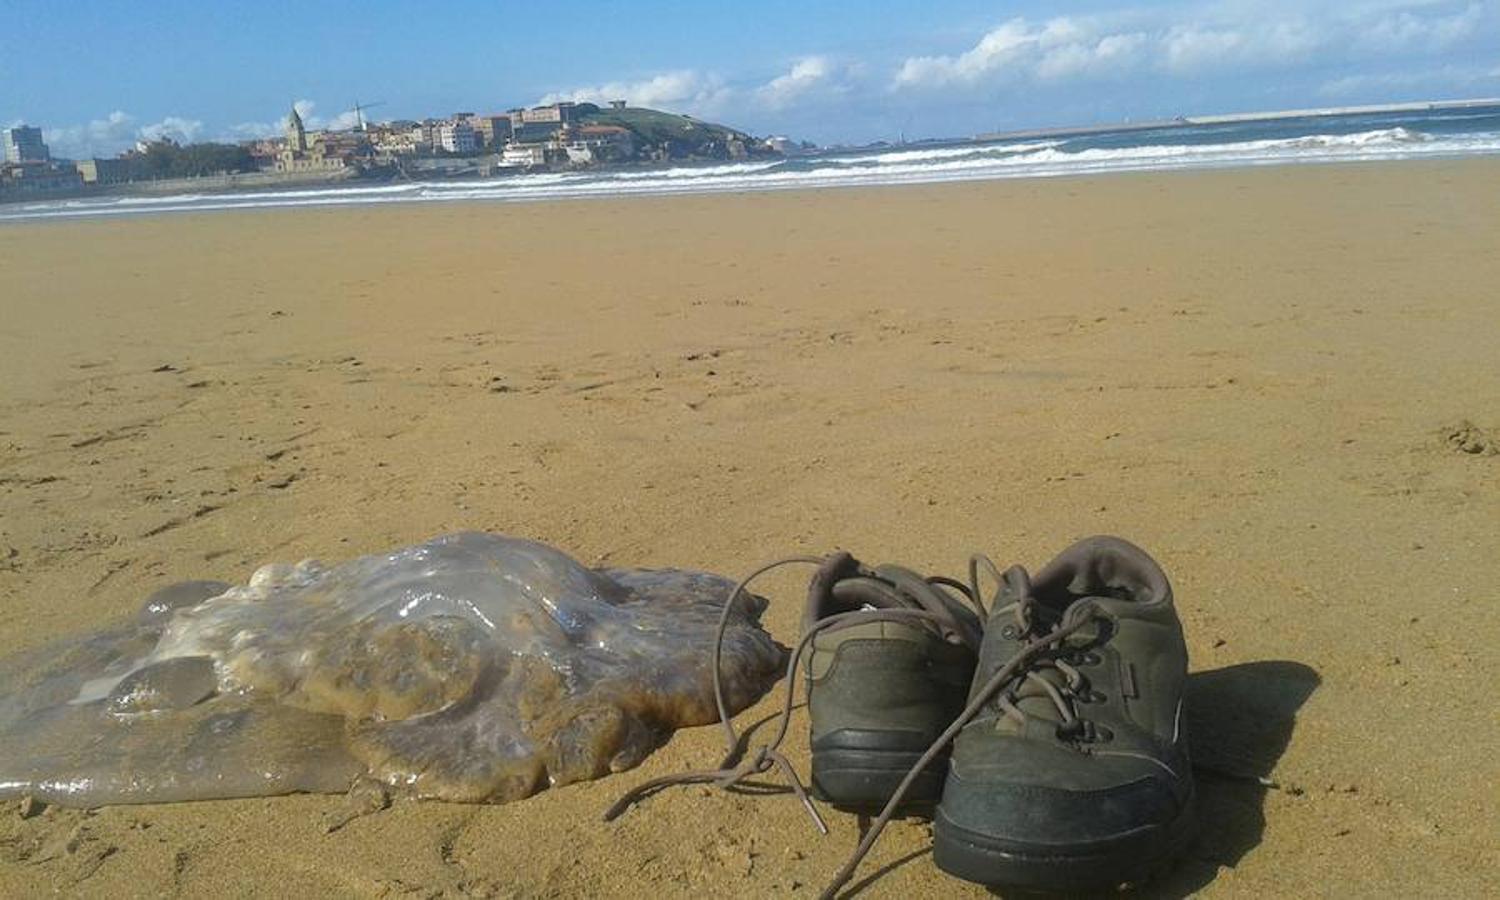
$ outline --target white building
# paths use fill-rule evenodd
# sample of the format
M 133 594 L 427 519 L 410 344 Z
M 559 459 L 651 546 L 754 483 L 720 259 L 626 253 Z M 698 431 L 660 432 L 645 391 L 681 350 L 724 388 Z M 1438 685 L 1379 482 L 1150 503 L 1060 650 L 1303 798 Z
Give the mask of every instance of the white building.
M 768 138 L 766 142 L 769 147 L 776 152 L 785 155 L 793 155 L 800 149 L 792 140 L 784 136 L 773 136 Z
M 569 161 L 576 164 L 590 164 L 601 161 L 629 158 L 635 154 L 633 135 L 627 128 L 610 125 L 587 125 L 583 126 L 565 126 L 551 146 L 564 151 Z
M 508 167 L 529 168 L 545 166 L 547 161 L 545 146 L 540 144 L 510 144 L 505 147 L 501 155 L 501 165 Z
M 376 154 L 386 156 L 411 155 L 417 153 L 419 149 L 428 149 L 421 142 L 421 130 L 419 126 L 414 128 L 394 128 L 376 127 L 367 130 L 371 145 Z
M 467 121 L 453 121 L 444 123 L 438 128 L 438 147 L 450 153 L 464 155 L 476 153 L 480 150 L 479 135 Z

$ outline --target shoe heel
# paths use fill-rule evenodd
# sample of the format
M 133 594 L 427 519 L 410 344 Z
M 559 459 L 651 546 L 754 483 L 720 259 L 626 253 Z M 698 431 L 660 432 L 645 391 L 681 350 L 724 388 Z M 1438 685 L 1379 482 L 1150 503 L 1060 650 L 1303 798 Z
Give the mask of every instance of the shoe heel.
M 952 823 L 939 808 L 933 814 L 933 860 L 938 869 L 952 876 L 997 890 L 1051 893 L 1059 892 L 1114 893 L 1121 885 L 1139 886 L 1169 868 L 1196 836 L 1196 804 L 1190 799 L 1172 823 L 1121 835 L 1117 839 L 1072 847 L 1031 844 L 1023 838 L 1010 840 L 977 833 Z
M 812 751 L 812 792 L 815 797 L 844 811 L 874 814 L 879 813 L 929 745 L 925 736 L 903 732 L 869 731 L 846 729 L 822 737 L 815 742 Z M 914 780 L 898 811 L 904 815 L 929 815 L 941 797 L 947 770 L 947 757 L 941 757 L 928 765 Z

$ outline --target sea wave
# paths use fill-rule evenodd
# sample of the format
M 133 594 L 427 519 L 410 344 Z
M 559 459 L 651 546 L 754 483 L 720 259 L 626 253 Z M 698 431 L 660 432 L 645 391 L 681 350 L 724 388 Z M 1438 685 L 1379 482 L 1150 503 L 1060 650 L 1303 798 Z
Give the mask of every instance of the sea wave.
M 666 169 L 651 169 L 636 171 L 622 171 L 606 173 L 603 177 L 620 181 L 626 181 L 648 179 L 677 179 L 710 178 L 725 175 L 747 174 L 772 168 L 782 164 L 780 160 L 765 162 L 751 162 L 722 165 L 682 166 Z
M 998 157 L 1027 153 L 1059 146 L 1062 140 L 1017 143 L 992 143 L 914 150 L 892 150 L 862 155 L 823 157 L 824 162 L 842 166 L 877 165 L 896 165 L 970 157 Z
M 179 211 L 358 205 L 408 202 L 531 201 L 559 198 L 746 191 L 937 182 L 1306 162 L 1357 161 L 1500 153 L 1500 131 L 1437 135 L 1402 125 L 1349 133 L 1322 133 L 1203 143 L 1169 143 L 1164 133 L 1129 135 L 1143 142 L 1132 146 L 1100 146 L 1096 134 L 1072 139 L 894 149 L 850 155 L 824 155 L 661 169 L 509 175 L 497 179 L 339 186 L 238 193 L 200 193 L 170 196 L 88 198 L 0 207 L 0 221 L 61 217 L 120 215 Z
M 1434 135 L 1400 126 L 1386 129 L 1379 129 L 1352 134 L 1338 135 L 1313 135 L 1302 138 L 1291 139 L 1292 146 L 1309 147 L 1338 147 L 1342 146 L 1359 147 L 1377 146 L 1387 144 L 1406 144 L 1431 142 L 1436 139 Z

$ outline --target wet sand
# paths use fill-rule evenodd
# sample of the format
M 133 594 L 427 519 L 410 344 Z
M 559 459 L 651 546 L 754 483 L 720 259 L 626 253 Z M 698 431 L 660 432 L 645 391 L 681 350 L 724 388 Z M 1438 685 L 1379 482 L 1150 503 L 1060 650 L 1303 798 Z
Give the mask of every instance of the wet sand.
M 1192 654 L 1191 729 L 1203 776 L 1201 839 L 1151 895 L 1482 895 L 1497 869 L 1500 640 L 1500 364 L 1500 160 L 1250 170 L 739 196 L 207 214 L 0 228 L 0 655 L 125 615 L 155 586 L 191 577 L 242 580 L 262 561 L 346 558 L 456 529 L 490 529 L 549 541 L 589 563 L 690 565 L 735 575 L 772 556 L 846 548 L 865 558 L 958 573 L 972 550 L 1037 567 L 1079 535 L 1112 531 L 1145 545 L 1173 576 Z M 857 841 L 855 820 L 832 814 L 833 834 L 818 839 L 794 800 L 682 788 L 663 793 L 609 826 L 598 815 L 623 789 L 649 777 L 717 761 L 717 730 L 682 731 L 637 770 L 498 807 L 403 803 L 327 832 L 344 799 L 310 796 L 82 811 L 0 804 L 0 894 L 367 896 L 813 896 Z M 984 896 L 933 869 L 922 822 L 894 825 L 862 870 L 869 896 Z M 771 630 L 787 643 L 800 616 L 800 575 L 768 580 Z M 805 761 L 805 723 L 798 713 L 791 754 Z M 741 718 L 756 723 L 775 710 L 774 696 Z

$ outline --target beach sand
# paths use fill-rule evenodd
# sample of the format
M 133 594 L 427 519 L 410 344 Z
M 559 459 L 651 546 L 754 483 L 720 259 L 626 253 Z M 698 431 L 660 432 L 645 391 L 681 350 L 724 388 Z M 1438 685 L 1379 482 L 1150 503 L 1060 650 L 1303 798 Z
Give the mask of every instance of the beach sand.
M 1173 578 L 1192 656 L 1191 727 L 1197 759 L 1218 772 L 1271 778 L 1275 787 L 1204 774 L 1201 839 L 1153 895 L 1483 895 L 1500 867 L 1500 704 L 1500 553 L 1500 160 L 1263 169 L 828 191 L 512 205 L 422 205 L 189 215 L 0 226 L 0 655 L 130 614 L 152 588 L 191 577 L 241 581 L 266 560 L 340 559 L 460 529 L 488 529 L 549 541 L 590 564 L 682 565 L 737 575 L 774 556 L 846 548 L 867 559 L 959 574 L 973 550 L 1037 568 L 1079 535 L 1119 533 L 1151 550 Z M 832 834 L 819 839 L 794 800 L 684 788 L 663 792 L 611 825 L 599 815 L 624 789 L 650 777 L 717 761 L 720 733 L 708 727 L 683 731 L 636 770 L 501 807 L 402 802 L 327 833 L 342 797 L 304 796 L 81 811 L 0 804 L 0 895 L 813 896 L 855 845 L 856 820 L 831 813 Z M 870 897 L 984 896 L 932 867 L 925 824 L 895 824 L 860 871 Z M 766 580 L 771 631 L 790 643 L 800 616 L 803 572 Z M 798 713 L 789 750 L 805 766 L 805 719 Z M 780 700 L 773 694 L 740 721 L 763 720 Z

